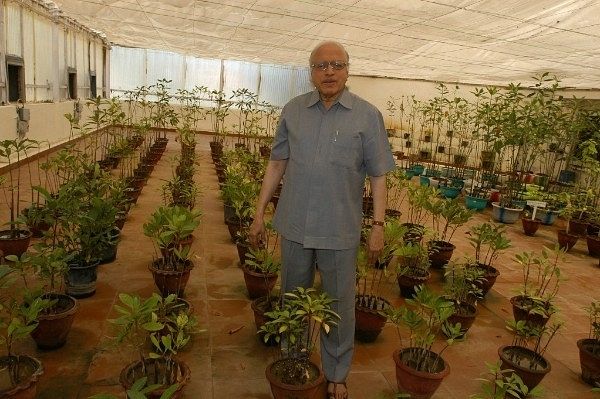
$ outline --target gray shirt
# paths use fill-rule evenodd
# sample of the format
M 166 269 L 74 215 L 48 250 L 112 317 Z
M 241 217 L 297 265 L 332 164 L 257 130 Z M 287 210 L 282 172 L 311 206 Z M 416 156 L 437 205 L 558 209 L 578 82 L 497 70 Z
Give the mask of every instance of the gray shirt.
M 343 250 L 356 247 L 359 242 L 362 217 L 362 198 L 365 176 L 380 176 L 395 168 L 394 162 L 382 115 L 376 107 L 345 89 L 334 105 L 329 110 L 325 109 L 316 90 L 294 98 L 284 107 L 276 133 L 271 154 L 273 160 L 288 159 L 282 190 L 273 221 L 274 228 L 286 239 L 303 244 L 305 248 Z

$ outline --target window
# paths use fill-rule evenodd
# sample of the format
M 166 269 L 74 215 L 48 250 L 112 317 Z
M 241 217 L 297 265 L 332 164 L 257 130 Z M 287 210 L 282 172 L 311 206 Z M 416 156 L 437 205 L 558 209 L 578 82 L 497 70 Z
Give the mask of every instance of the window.
M 21 57 L 8 56 L 6 57 L 7 67 L 8 98 L 8 102 L 17 102 L 20 98 L 24 103 L 25 99 L 24 64 L 24 63 Z
M 74 68 L 68 68 L 68 89 L 69 99 L 76 99 L 78 98 L 77 93 L 77 76 L 76 69 Z
M 95 71 L 91 71 L 90 74 L 90 98 L 96 98 L 97 96 L 97 90 L 96 83 L 97 85 L 96 79 L 96 75 Z

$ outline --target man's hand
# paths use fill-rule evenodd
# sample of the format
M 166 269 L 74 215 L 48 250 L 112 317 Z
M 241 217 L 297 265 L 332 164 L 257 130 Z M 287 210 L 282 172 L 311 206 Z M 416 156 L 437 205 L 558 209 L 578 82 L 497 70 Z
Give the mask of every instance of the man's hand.
M 263 218 L 255 217 L 250 227 L 249 234 L 249 239 L 251 247 L 256 250 L 260 247 L 260 243 L 265 240 L 265 233 L 266 235 L 264 220 Z
M 383 226 L 373 226 L 369 235 L 368 240 L 368 259 L 367 257 L 368 264 L 373 265 L 381 254 L 384 244 L 384 230 Z

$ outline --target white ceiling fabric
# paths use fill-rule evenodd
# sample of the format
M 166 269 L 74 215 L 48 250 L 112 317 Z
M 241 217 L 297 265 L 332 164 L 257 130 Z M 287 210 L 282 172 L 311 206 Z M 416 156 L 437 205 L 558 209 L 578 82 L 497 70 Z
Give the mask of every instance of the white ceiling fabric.
M 528 83 L 536 73 L 549 71 L 559 77 L 562 86 L 583 89 L 600 89 L 600 0 L 341 0 L 331 1 L 309 0 L 219 0 L 204 1 L 187 0 L 54 0 L 63 12 L 89 28 L 103 32 L 111 44 L 164 50 L 207 58 L 243 60 L 261 63 L 307 66 L 309 52 L 320 41 L 330 39 L 342 42 L 350 53 L 351 74 L 449 82 L 502 85 L 512 82 Z

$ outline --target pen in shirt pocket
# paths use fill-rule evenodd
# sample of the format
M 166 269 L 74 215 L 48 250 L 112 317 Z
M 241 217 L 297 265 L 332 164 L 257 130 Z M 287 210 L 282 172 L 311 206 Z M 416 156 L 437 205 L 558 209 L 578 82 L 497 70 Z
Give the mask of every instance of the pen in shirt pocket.
M 337 141 L 337 137 L 339 133 L 339 130 L 336 130 L 335 136 L 334 139 L 335 143 Z

